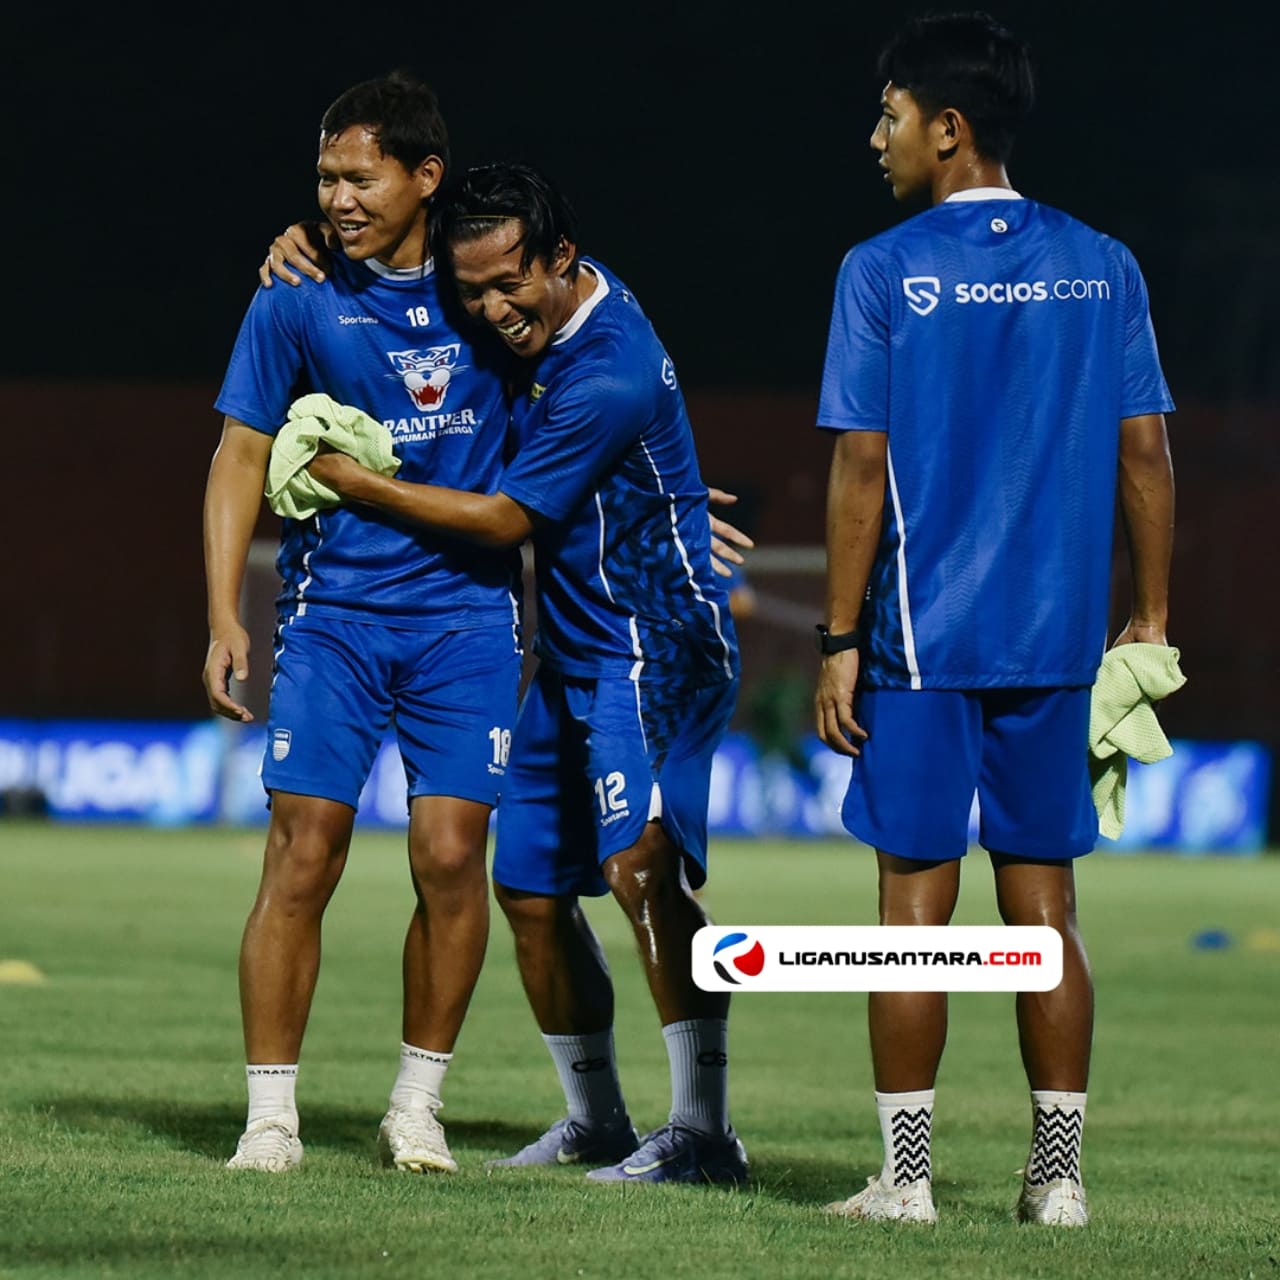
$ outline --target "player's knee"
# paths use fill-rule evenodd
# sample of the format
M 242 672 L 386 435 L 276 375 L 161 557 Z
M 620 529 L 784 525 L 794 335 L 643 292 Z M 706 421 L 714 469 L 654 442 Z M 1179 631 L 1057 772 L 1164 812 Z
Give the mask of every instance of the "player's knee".
M 608 859 L 602 868 L 605 880 L 616 901 L 632 919 L 638 919 L 663 906 L 689 894 L 682 878 L 678 857 L 672 857 L 666 849 L 638 845 Z
M 327 808 L 321 812 L 312 806 L 292 804 L 276 804 L 271 811 L 271 823 L 266 836 L 266 853 L 262 867 L 262 881 L 276 892 L 302 900 L 311 895 L 328 895 L 341 874 L 351 835 L 349 820 L 334 820 Z
M 273 828 L 268 837 L 263 876 L 263 885 L 285 909 L 293 912 L 324 904 L 340 876 L 346 852 L 345 842 L 334 843 L 321 832 L 293 827 Z
M 410 862 L 415 879 L 421 887 L 428 891 L 434 889 L 438 891 L 473 886 L 485 886 L 485 843 L 474 839 L 467 832 L 446 830 L 432 832 L 429 838 L 412 841 L 410 847 Z
M 535 894 L 510 888 L 494 881 L 495 896 L 519 944 L 555 935 L 566 919 L 572 916 L 575 905 L 575 900 Z

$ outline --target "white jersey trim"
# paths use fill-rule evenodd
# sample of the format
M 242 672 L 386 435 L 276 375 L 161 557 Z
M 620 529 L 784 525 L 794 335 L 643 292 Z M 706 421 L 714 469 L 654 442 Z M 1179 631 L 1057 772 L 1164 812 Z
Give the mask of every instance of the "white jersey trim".
M 906 548 L 906 529 L 892 459 L 891 450 L 887 449 L 886 455 L 889 484 L 898 531 L 898 549 L 897 553 L 899 605 L 906 663 L 910 677 L 910 686 L 914 691 L 923 688 L 917 658 L 909 599 Z
M 599 519 L 598 564 L 598 575 L 610 602 L 616 604 L 604 567 L 605 547 L 605 516 L 600 492 L 598 489 L 594 495 Z M 637 707 L 639 712 L 639 698 L 638 681 L 644 666 L 643 653 L 639 638 L 637 620 L 634 614 L 629 617 L 629 629 L 632 641 L 633 656 L 637 658 L 629 673 L 629 679 L 637 683 Z
M 553 335 L 551 345 L 558 345 L 566 341 L 578 332 L 592 312 L 604 299 L 610 291 L 608 283 L 602 274 L 594 270 L 584 262 L 579 269 L 593 275 L 597 282 L 592 294 L 583 301 L 564 326 Z
M 512 612 L 512 630 L 514 650 L 516 654 L 523 656 L 524 652 L 521 629 L 520 604 L 514 592 L 508 591 Z
M 961 202 L 971 202 L 989 200 L 1021 200 L 1025 198 L 1018 192 L 1008 188 L 984 187 L 966 189 L 954 192 L 945 198 L 944 203 Z
M 675 495 L 668 495 L 669 515 L 674 542 L 677 548 L 693 594 L 696 600 L 710 609 L 716 634 L 722 646 L 723 654 L 722 665 L 728 677 L 733 677 L 730 647 L 723 633 L 719 606 L 713 601 L 706 599 L 697 583 L 687 552 L 679 533 Z M 642 435 L 640 445 L 653 471 L 660 495 L 666 495 L 661 475 Z
M 304 598 L 305 592 L 312 581 L 310 562 L 313 555 L 323 545 L 324 537 L 320 514 L 316 513 L 314 517 L 316 531 L 318 536 L 316 544 L 305 553 L 302 558 L 302 567 L 305 577 L 298 585 L 295 596 L 296 604 L 296 616 L 306 616 L 307 604 Z
M 434 273 L 434 259 L 429 257 L 421 266 L 402 268 L 394 268 L 380 262 L 376 258 L 362 259 L 363 264 L 375 274 L 385 279 L 395 281 L 415 281 L 424 279 Z

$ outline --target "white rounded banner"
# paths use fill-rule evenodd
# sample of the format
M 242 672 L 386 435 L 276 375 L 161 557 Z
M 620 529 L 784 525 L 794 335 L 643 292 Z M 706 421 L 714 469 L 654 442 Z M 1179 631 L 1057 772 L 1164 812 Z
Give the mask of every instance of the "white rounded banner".
M 1062 938 L 1049 926 L 756 926 L 718 925 L 700 928 L 693 941 L 693 977 L 704 991 L 868 991 L 1048 991 L 1058 987 L 1062 977 Z

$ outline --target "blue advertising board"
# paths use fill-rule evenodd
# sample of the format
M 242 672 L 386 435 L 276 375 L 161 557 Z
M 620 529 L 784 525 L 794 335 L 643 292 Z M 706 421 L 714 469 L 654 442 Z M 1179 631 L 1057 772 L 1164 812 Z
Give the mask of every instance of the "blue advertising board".
M 258 773 L 266 744 L 265 729 L 220 722 L 170 723 L 0 720 L 0 795 L 40 792 L 53 818 L 66 821 L 129 821 L 171 825 L 222 822 L 238 825 L 265 825 L 268 813 Z M 1130 764 L 1124 836 L 1101 846 L 1119 852 L 1153 848 L 1184 853 L 1256 854 L 1265 846 L 1272 762 L 1269 751 L 1259 744 L 1174 741 L 1174 756 L 1156 765 Z M 826 749 L 815 737 L 799 743 L 791 757 L 761 753 L 751 738 L 731 733 L 716 754 L 709 798 L 709 827 L 716 835 L 805 837 L 844 834 L 839 815 L 849 773 L 849 762 Z M 403 828 L 407 822 L 404 770 L 393 741 L 382 746 L 360 800 L 358 826 Z M 977 838 L 976 801 L 970 831 Z

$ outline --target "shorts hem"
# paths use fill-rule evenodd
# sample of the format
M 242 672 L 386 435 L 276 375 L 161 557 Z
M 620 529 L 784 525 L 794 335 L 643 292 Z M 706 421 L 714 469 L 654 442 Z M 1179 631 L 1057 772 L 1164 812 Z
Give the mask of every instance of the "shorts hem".
M 935 848 L 925 853 L 902 847 L 891 848 L 878 836 L 871 833 L 858 830 L 846 820 L 843 824 L 847 832 L 855 838 L 878 852 L 912 861 L 925 862 L 938 862 L 959 861 L 968 855 L 969 847 L 967 841 L 958 852 L 938 852 Z
M 359 794 L 353 797 L 349 794 L 338 795 L 319 789 L 319 784 L 309 783 L 269 783 L 263 778 L 262 784 L 267 796 L 269 808 L 274 792 L 280 791 L 306 798 L 323 799 L 346 805 L 355 812 L 359 812 Z
M 407 802 L 411 803 L 414 799 L 434 797 L 457 799 L 486 805 L 492 809 L 497 809 L 500 793 L 496 790 L 490 790 L 481 795 L 461 787 L 449 787 L 444 784 L 433 786 L 427 784 L 420 788 L 412 788 L 407 791 Z
M 1019 859 L 1042 862 L 1068 862 L 1087 855 L 1095 850 L 1096 845 L 1092 844 L 1074 849 L 1068 848 L 1065 852 L 1062 844 L 1041 848 L 1033 847 L 1017 841 L 1003 842 L 982 838 L 979 842 L 980 847 L 988 853 Z M 1017 850 L 1008 846 L 1013 844 L 1019 844 Z

